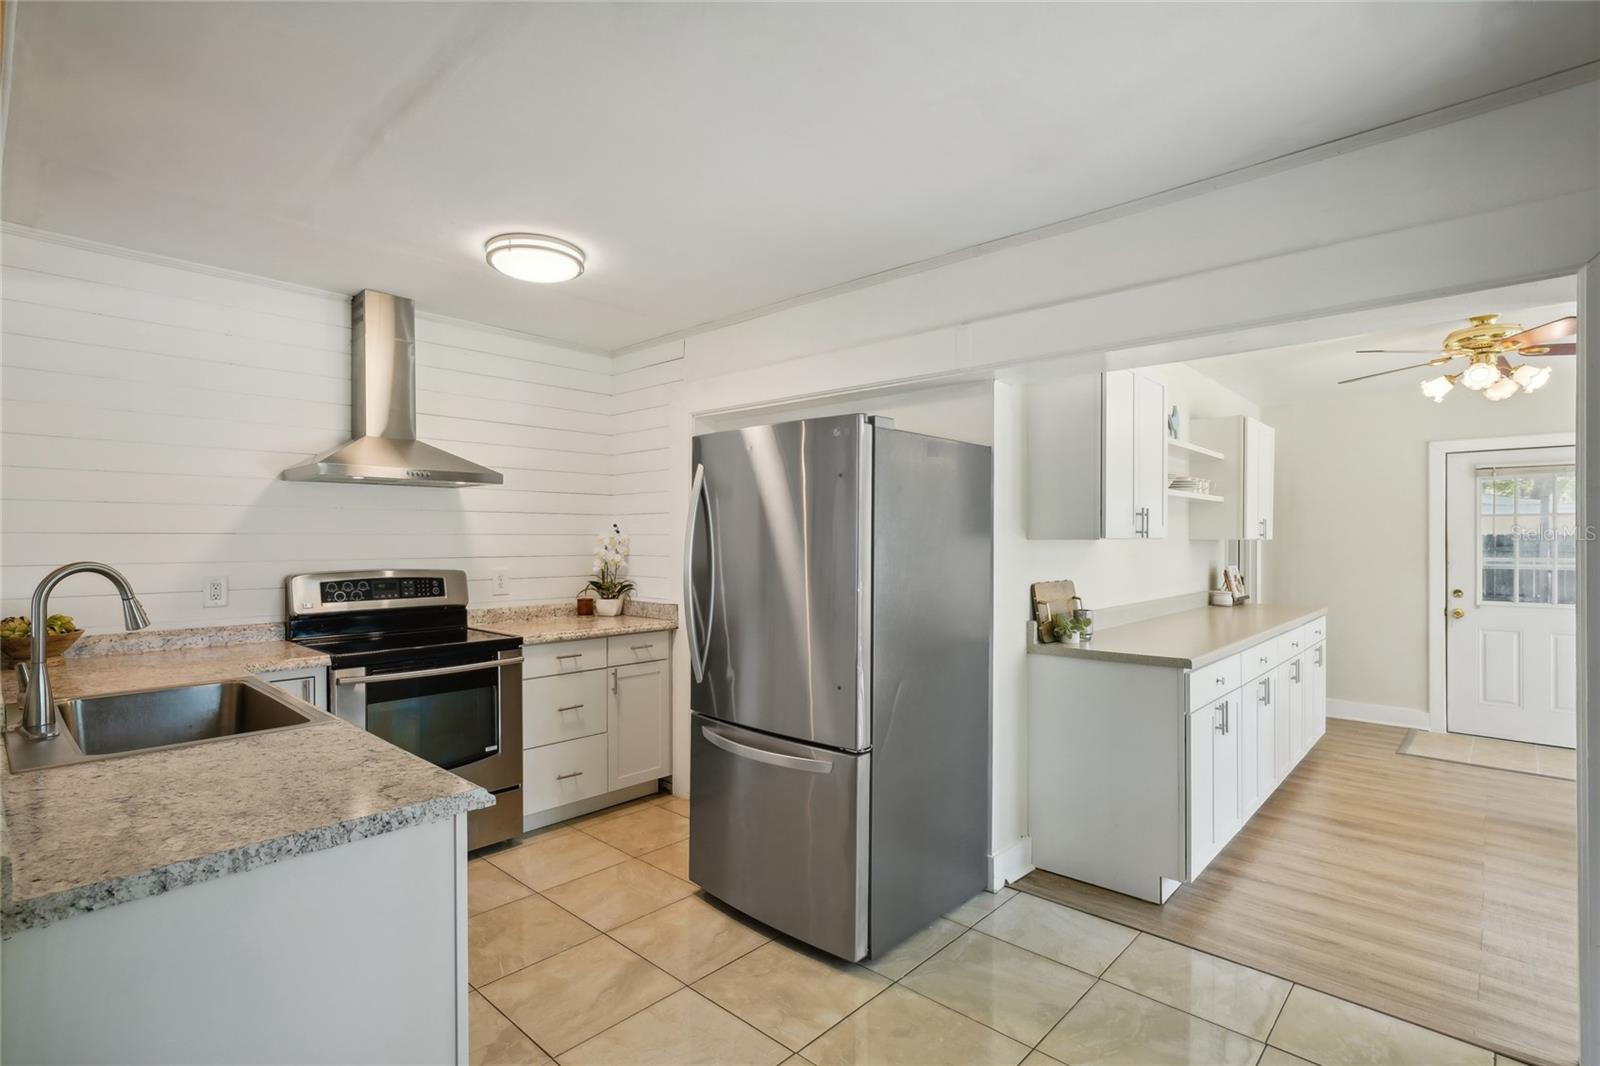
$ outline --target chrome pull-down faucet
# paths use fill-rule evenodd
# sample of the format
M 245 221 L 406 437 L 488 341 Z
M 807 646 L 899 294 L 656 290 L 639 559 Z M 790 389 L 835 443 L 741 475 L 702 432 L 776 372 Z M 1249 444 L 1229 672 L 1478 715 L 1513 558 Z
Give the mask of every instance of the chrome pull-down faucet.
M 17 665 L 17 672 L 22 701 L 22 718 L 19 729 L 22 735 L 32 740 L 42 740 L 55 737 L 59 732 L 46 664 L 46 624 L 50 592 L 64 579 L 79 573 L 96 573 L 110 580 L 121 597 L 125 628 L 132 631 L 148 627 L 149 618 L 125 577 L 117 570 L 103 563 L 84 561 L 67 564 L 53 571 L 42 580 L 33 593 L 30 612 L 31 636 L 30 663 Z

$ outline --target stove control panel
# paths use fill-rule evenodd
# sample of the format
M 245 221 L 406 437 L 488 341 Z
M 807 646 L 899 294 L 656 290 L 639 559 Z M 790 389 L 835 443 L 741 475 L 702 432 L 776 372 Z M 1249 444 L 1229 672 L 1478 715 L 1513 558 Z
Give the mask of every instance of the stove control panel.
M 322 603 L 336 603 L 362 601 L 429 598 L 443 597 L 446 583 L 442 577 L 391 577 L 321 582 L 320 589 Z
M 466 575 L 461 571 L 433 571 L 389 570 L 298 575 L 287 580 L 291 617 L 345 611 L 431 606 L 465 606 L 468 598 Z

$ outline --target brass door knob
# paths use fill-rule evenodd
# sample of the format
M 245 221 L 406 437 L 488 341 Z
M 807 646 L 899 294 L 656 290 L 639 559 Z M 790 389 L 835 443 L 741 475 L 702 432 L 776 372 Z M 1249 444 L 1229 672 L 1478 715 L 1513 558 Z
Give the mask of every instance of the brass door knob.
M 1451 611 L 1451 617 L 1455 619 L 1460 619 L 1464 617 L 1465 611 L 1459 608 L 1456 608 Z
M 1452 590 L 1451 594 L 1452 598 L 1461 599 L 1464 594 L 1463 589 L 1457 588 Z

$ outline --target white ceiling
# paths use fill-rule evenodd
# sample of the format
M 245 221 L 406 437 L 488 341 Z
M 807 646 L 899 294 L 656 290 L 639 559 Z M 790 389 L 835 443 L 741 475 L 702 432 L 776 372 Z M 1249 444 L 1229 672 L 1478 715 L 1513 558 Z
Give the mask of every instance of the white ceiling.
M 1430 355 L 1394 355 L 1356 354 L 1358 349 L 1415 350 L 1437 353 L 1446 333 L 1466 325 L 1466 314 L 1500 313 L 1504 322 L 1517 323 L 1527 328 L 1576 313 L 1575 300 L 1510 307 L 1493 293 L 1463 297 L 1460 317 L 1424 321 L 1336 339 L 1264 349 L 1190 362 L 1188 366 L 1263 407 L 1337 393 L 1342 397 L 1418 392 L 1420 382 L 1447 370 L 1455 373 L 1460 367 L 1413 369 L 1340 386 L 1339 381 L 1361 375 L 1425 362 Z M 1573 373 L 1576 359 L 1568 357 L 1531 361 L 1550 364 L 1559 372 Z M 1545 293 L 1576 288 L 1570 277 L 1536 285 Z M 1437 302 L 1428 309 L 1437 314 Z M 1399 309 L 1389 309 L 1390 318 Z
M 1592 3 L 931 5 L 238 3 L 30 3 L 19 5 L 1 213 L 13 222 L 327 289 L 381 288 L 413 297 L 423 309 L 610 350 L 1146 195 L 1600 59 L 1600 6 Z M 533 287 L 491 274 L 481 261 L 481 241 L 504 230 L 544 231 L 579 242 L 592 253 L 589 274 L 561 287 Z

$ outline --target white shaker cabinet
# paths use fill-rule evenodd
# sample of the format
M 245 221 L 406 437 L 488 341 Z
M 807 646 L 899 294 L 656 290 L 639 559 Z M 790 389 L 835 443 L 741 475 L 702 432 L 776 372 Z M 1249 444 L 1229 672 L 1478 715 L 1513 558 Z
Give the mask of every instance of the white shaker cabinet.
M 1030 777 L 1029 820 L 1033 860 L 1039 868 L 1160 904 L 1184 881 L 1195 881 L 1290 774 L 1326 730 L 1325 614 L 1318 613 L 1230 635 L 1224 651 L 1173 659 L 1142 647 L 1142 637 L 1125 636 L 1118 647 L 1109 638 L 1118 628 L 1099 634 L 1105 643 L 1075 650 L 1038 645 L 1029 654 Z M 1172 641 L 1185 627 L 1159 617 L 1118 629 L 1148 633 L 1153 644 Z M 1287 609 L 1247 608 L 1188 611 L 1185 617 L 1219 611 L 1219 626 L 1254 611 L 1281 618 Z
M 1224 503 L 1190 510 L 1190 537 L 1196 540 L 1270 540 L 1275 532 L 1275 429 L 1247 415 L 1219 418 L 1198 418 L 1190 422 L 1190 435 L 1193 442 L 1223 453 L 1223 458 L 1212 466 L 1213 494 L 1223 496 Z
M 1167 524 L 1166 386 L 1161 380 L 1144 372 L 1121 370 L 1028 386 L 1026 392 L 1028 493 L 1028 534 L 1031 539 L 1093 540 L 1165 537 Z
M 607 717 L 610 740 L 608 787 L 613 790 L 667 776 L 670 764 L 669 713 L 670 694 L 668 662 L 661 661 L 612 667 L 611 675 Z
M 528 645 L 524 648 L 523 715 L 524 830 L 531 830 L 654 792 L 660 779 L 671 775 L 670 723 L 671 719 L 670 632 L 651 632 Z
M 1240 825 L 1241 773 L 1241 744 L 1240 699 L 1235 692 L 1189 713 L 1187 727 L 1187 743 L 1189 766 L 1189 844 L 1191 876 L 1196 876 L 1232 837 Z

